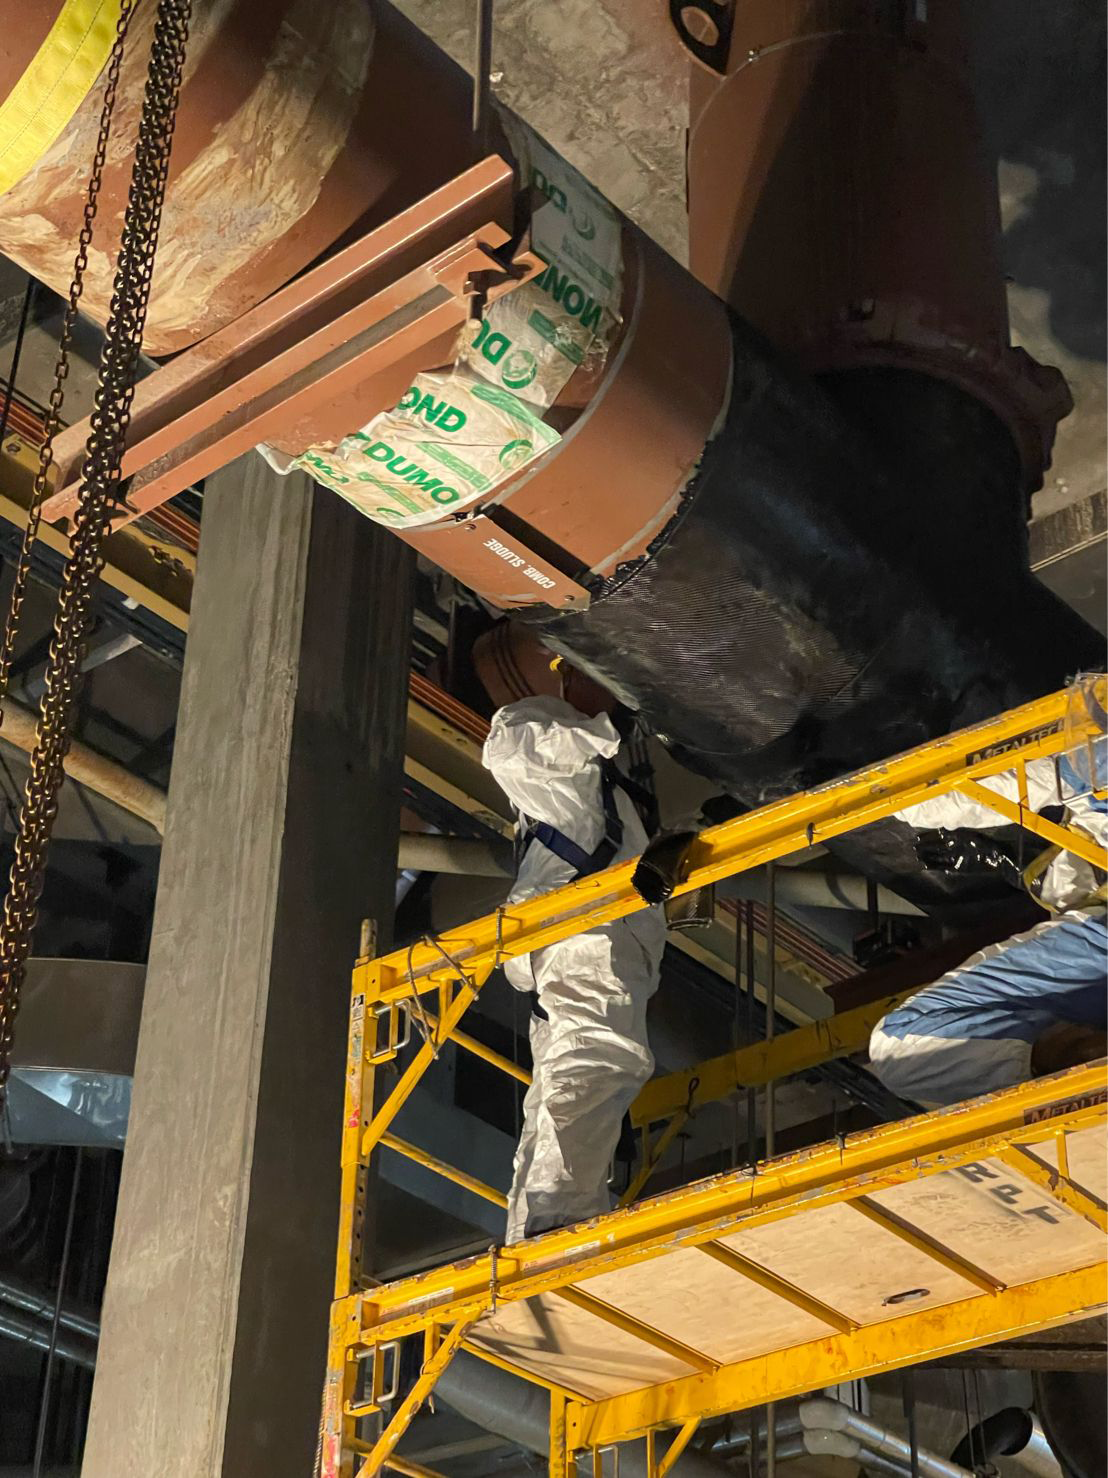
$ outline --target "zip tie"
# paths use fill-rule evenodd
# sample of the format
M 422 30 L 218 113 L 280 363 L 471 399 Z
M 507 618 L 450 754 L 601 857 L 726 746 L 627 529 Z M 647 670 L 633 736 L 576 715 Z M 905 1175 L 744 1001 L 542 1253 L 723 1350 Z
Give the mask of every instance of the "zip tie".
M 490 1282 L 489 1286 L 490 1296 L 490 1313 L 495 1313 L 497 1308 L 497 1269 L 498 1247 L 494 1242 L 489 1248 L 490 1262 Z

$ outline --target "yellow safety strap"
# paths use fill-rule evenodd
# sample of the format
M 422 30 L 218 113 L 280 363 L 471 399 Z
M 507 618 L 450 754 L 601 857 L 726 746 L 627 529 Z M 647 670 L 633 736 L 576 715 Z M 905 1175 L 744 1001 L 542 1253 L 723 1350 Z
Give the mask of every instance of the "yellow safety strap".
M 1042 906 L 1052 912 L 1058 911 L 1041 898 L 1041 886 L 1044 874 L 1049 866 L 1062 851 L 1060 845 L 1051 845 L 1036 855 L 1031 863 L 1022 873 L 1023 881 L 1026 889 Z
M 60 13 L 30 64 L 0 107 L 0 195 L 9 190 L 35 166 L 65 128 L 92 87 L 108 59 L 115 37 L 121 9 L 120 0 L 64 0 Z

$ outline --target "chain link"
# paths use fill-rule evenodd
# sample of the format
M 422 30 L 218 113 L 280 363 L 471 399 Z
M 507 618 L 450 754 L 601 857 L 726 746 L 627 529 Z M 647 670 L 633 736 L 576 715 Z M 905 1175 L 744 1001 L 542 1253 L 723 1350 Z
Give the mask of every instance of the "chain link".
M 58 344 L 53 383 L 48 401 L 38 465 L 14 579 L 0 652 L 0 727 L 3 721 L 2 701 L 8 691 L 11 668 L 31 566 L 32 553 L 41 521 L 41 510 L 49 488 L 49 477 L 53 464 L 53 442 L 59 429 L 69 369 L 68 357 L 79 308 L 96 217 L 127 30 L 135 0 L 123 0 L 107 71 L 96 147 L 88 183 L 81 230 Z
M 119 502 L 121 471 L 154 264 L 190 20 L 191 0 L 159 0 L 131 179 L 76 511 L 72 521 L 70 551 L 63 571 L 34 750 L 31 759 L 0 930 L 0 1108 L 6 1093 L 15 1020 L 38 912 L 48 846 L 56 814 L 81 676 L 94 589 L 104 562 L 103 545 Z M 125 0 L 109 67 L 102 120 L 49 412 L 47 443 L 40 461 L 28 533 L 33 541 L 52 457 L 50 445 L 60 415 L 69 342 L 80 296 L 106 151 L 124 36 L 134 0 Z M 0 658 L 0 695 L 7 680 L 14 634 L 11 618 Z

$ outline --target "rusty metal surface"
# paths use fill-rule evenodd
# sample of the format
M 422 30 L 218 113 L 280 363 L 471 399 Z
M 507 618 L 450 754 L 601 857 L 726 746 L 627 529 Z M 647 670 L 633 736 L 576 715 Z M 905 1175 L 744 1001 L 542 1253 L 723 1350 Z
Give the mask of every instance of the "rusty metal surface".
M 397 532 L 405 541 L 414 545 L 420 552 L 492 602 L 508 608 L 543 605 L 562 610 L 584 610 L 589 604 L 588 591 L 539 553 L 527 536 L 505 529 L 492 517 L 479 513 L 472 517 Z M 545 460 L 552 461 L 559 455 L 557 447 Z
M 507 234 L 495 221 L 511 210 L 512 172 L 502 160 L 491 157 L 286 287 L 258 307 L 143 381 L 138 391 L 123 474 L 132 478 L 127 512 L 116 521 L 117 528 L 265 439 L 300 450 L 309 443 L 338 439 L 399 399 L 410 382 L 412 368 L 426 368 L 447 353 L 468 311 L 467 292 L 476 272 L 491 271 L 490 297 L 494 298 L 540 269 L 538 260 L 526 252 L 517 255 L 510 278 L 490 251 L 506 244 Z M 79 423 L 59 437 L 60 486 L 43 511 L 51 522 L 70 515 L 75 503 L 87 423 Z
M 987 402 L 1010 428 L 1020 447 L 1029 485 L 1038 486 L 1057 422 L 1071 407 L 1062 376 L 1010 348 L 996 184 L 985 156 L 966 70 L 960 0 L 930 0 L 925 22 L 878 0 L 823 0 L 818 6 L 791 0 L 748 0 L 735 13 L 728 76 L 722 80 L 698 65 L 691 68 L 688 164 L 690 267 L 711 287 L 811 372 L 878 364 L 914 368 L 953 381 Z
M 574 373 L 548 417 L 564 439 L 552 453 L 502 487 L 475 520 L 449 521 L 401 535 L 482 593 L 508 606 L 544 601 L 566 610 L 586 605 L 585 572 L 607 575 L 643 554 L 677 509 L 682 491 L 723 411 L 730 374 L 730 350 L 724 308 L 637 230 L 625 225 L 623 316 L 604 364 L 594 362 Z M 457 259 L 446 278 L 413 275 L 371 311 L 352 267 L 348 283 L 340 279 L 366 238 L 276 293 L 272 291 L 303 259 L 270 273 L 251 266 L 246 294 L 225 292 L 235 273 L 214 274 L 207 243 L 172 180 L 167 208 L 167 242 L 188 256 L 189 301 L 205 303 L 188 321 L 191 336 L 233 312 L 241 315 L 144 382 L 139 392 L 124 471 L 131 478 L 128 518 L 136 517 L 262 439 L 292 453 L 338 440 L 399 399 L 414 373 L 450 361 L 459 322 L 457 288 L 478 258 Z M 470 141 L 463 127 L 469 84 L 442 53 L 387 7 L 379 9 L 366 87 L 374 96 L 372 161 L 361 160 L 363 215 L 393 242 L 398 207 L 410 206 L 413 183 L 430 174 L 439 185 Z M 222 256 L 234 259 L 238 234 L 251 230 L 249 200 L 236 199 L 245 156 L 223 172 L 228 207 L 203 229 L 218 228 Z M 227 27 L 244 27 L 257 0 L 231 0 L 217 18 L 209 0 L 200 6 L 197 59 L 228 45 Z M 206 159 L 211 107 L 197 109 L 196 77 L 186 79 L 178 163 Z M 72 508 L 82 431 L 74 427 L 59 447 L 66 473 L 47 509 L 55 521 Z M 160 290 L 172 274 L 155 283 L 154 319 L 167 331 L 156 347 L 176 346 L 188 313 Z M 499 160 L 500 181 L 479 223 L 467 217 L 466 229 L 513 220 L 511 171 Z M 247 73 L 287 21 L 268 14 L 254 41 L 240 48 Z M 277 136 L 284 169 L 292 189 L 299 155 Z M 62 175 L 45 164 L 40 172 L 60 187 Z M 417 289 L 434 294 L 413 312 Z M 294 92 L 302 79 L 285 76 Z
M 0 101 L 4 98 L 21 77 L 41 46 L 56 18 L 60 7 L 60 0 L 20 0 L 20 3 L 6 6 L 3 21 L 3 43 L 0 47 Z
M 625 331 L 592 401 L 566 435 L 558 451 L 508 485 L 497 501 L 513 519 L 540 529 L 584 569 L 610 576 L 621 563 L 640 557 L 676 511 L 685 485 L 724 411 L 729 385 L 731 352 L 726 313 L 718 302 L 636 228 L 624 229 Z
M 390 9 L 376 13 L 364 0 L 198 0 L 165 210 L 165 242 L 155 274 L 145 348 L 155 356 L 175 352 L 222 327 L 301 271 L 346 233 L 379 225 L 471 161 L 469 135 L 451 121 L 465 116 L 469 89 L 464 74 L 443 59 L 430 89 L 413 86 L 409 67 L 428 43 Z M 79 217 L 80 190 L 92 151 L 101 98 L 95 87 L 42 161 L 0 200 L 0 250 L 57 290 L 67 282 Z M 118 121 L 105 172 L 99 243 L 118 240 L 155 9 L 142 4 L 136 13 L 120 86 Z M 94 246 L 85 298 L 86 310 L 101 323 L 106 317 L 113 265 L 109 251 Z
M 614 695 L 543 645 L 536 635 L 517 621 L 505 618 L 481 635 L 473 645 L 472 660 L 475 673 L 495 709 L 529 696 L 563 697 L 577 710 L 590 716 L 603 712 L 612 712 L 616 702 Z
M 513 536 L 523 552 L 539 553 L 573 582 L 590 573 L 605 576 L 642 555 L 676 512 L 683 490 L 725 408 L 730 382 L 731 351 L 726 313 L 721 304 L 634 227 L 624 225 L 624 333 L 611 352 L 591 400 L 565 430 L 563 441 L 532 468 L 507 483 L 480 511 L 482 530 L 487 519 L 500 527 L 495 537 L 507 544 Z M 512 576 L 502 558 L 490 563 L 484 538 L 473 538 L 472 520 L 461 519 L 401 532 L 401 537 L 492 601 L 506 607 L 543 603 L 579 610 L 576 600 L 554 601 Z

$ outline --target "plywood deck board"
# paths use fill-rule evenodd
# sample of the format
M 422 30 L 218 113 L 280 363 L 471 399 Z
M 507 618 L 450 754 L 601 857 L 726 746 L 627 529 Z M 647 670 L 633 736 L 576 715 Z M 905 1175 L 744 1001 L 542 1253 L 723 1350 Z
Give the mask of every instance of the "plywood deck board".
M 1065 1137 L 1070 1177 L 1076 1184 L 1087 1191 L 1103 1204 L 1108 1204 L 1108 1129 L 1101 1124 L 1089 1128 L 1068 1133 Z M 1030 1146 L 1037 1157 L 1053 1166 L 1057 1167 L 1057 1141 L 1053 1136 L 1050 1140 Z
M 695 1249 L 679 1249 L 661 1258 L 593 1278 L 579 1285 L 582 1289 L 723 1364 L 820 1337 L 828 1332 L 828 1325 Z
M 1096 1264 L 1104 1258 L 1104 1237 L 1089 1221 L 1048 1197 L 1035 1184 L 997 1159 L 984 1160 L 875 1191 L 868 1199 L 951 1252 L 1010 1286 Z M 872 1325 L 979 1295 L 977 1285 L 841 1201 L 718 1237 L 720 1242 L 859 1324 Z M 584 1292 L 723 1365 L 815 1340 L 831 1332 L 824 1322 L 697 1249 L 688 1246 L 577 1283 Z M 508 1303 L 479 1321 L 472 1342 L 540 1377 L 560 1383 L 586 1399 L 600 1399 L 690 1375 L 694 1367 L 551 1293 L 518 1303 Z M 1071 1178 L 1102 1201 L 1108 1189 L 1105 1150 L 1108 1126 L 1101 1125 L 1066 1136 Z M 1052 1136 L 1035 1147 L 1040 1160 L 1054 1162 L 1057 1142 Z M 897 1295 L 923 1289 L 905 1303 Z
M 884 1190 L 871 1199 L 1009 1286 L 1090 1265 L 1104 1255 L 1104 1237 L 1094 1226 L 1044 1193 L 1040 1188 L 999 1161 L 986 1160 Z
M 886 1302 L 910 1290 L 925 1289 L 926 1293 L 911 1301 L 911 1310 L 940 1306 L 972 1295 L 977 1291 L 974 1285 L 864 1218 L 847 1204 L 835 1204 L 720 1238 L 724 1244 L 759 1263 L 862 1325 L 892 1318 L 902 1306 Z
M 593 1316 L 553 1294 L 545 1294 L 523 1302 L 505 1305 L 476 1324 L 470 1342 L 594 1400 L 689 1375 L 693 1368 Z

